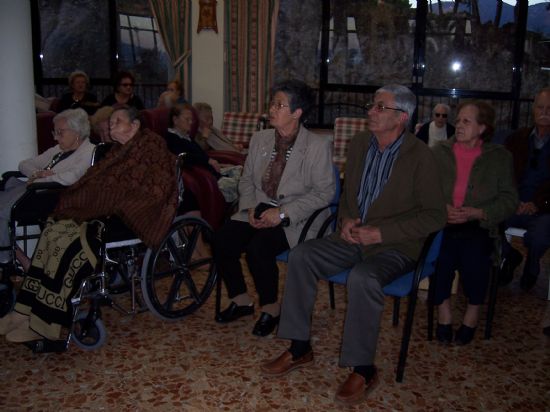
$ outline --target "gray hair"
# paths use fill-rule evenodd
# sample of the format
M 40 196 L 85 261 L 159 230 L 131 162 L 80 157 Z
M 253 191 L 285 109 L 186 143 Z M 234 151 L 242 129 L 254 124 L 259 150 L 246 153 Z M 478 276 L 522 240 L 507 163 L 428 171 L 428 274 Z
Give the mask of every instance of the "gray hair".
M 443 107 L 441 108 L 445 109 L 446 113 L 449 114 L 451 110 L 450 106 L 444 103 L 437 103 L 432 110 L 432 114 L 434 114 L 438 106 L 439 107 Z
M 396 108 L 400 109 L 406 112 L 408 116 L 407 126 L 409 126 L 412 120 L 413 115 L 416 108 L 416 97 L 412 91 L 408 88 L 404 86 L 396 84 L 389 84 L 391 85 L 386 85 L 376 90 L 375 94 L 383 92 L 389 93 L 394 96 L 395 104 Z
M 83 140 L 88 138 L 90 134 L 90 126 L 88 114 L 81 108 L 75 109 L 68 109 L 58 114 L 53 118 L 53 123 L 61 119 L 65 119 L 67 123 L 68 128 L 76 132 L 80 137 Z

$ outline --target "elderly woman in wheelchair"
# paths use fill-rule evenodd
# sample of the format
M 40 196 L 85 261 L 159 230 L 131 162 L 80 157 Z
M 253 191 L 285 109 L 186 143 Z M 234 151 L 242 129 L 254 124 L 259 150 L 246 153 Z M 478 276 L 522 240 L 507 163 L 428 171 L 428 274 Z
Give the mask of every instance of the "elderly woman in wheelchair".
M 175 156 L 168 151 L 162 138 L 148 130 L 141 131 L 137 110 L 129 107 L 119 107 L 112 113 L 110 120 L 110 131 L 114 144 L 103 160 L 90 168 L 78 182 L 62 192 L 58 204 L 41 235 L 29 269 L 18 296 L 14 311 L 0 319 L 0 332 L 10 342 L 27 342 L 45 338 L 53 341 L 60 337 L 63 328 L 70 328 L 74 317 L 72 299 L 84 279 L 93 273 L 102 256 L 100 250 L 104 243 L 101 239 L 105 222 L 97 219 L 115 215 L 152 250 L 158 250 L 173 221 L 178 204 Z
M 76 182 L 86 171 L 90 165 L 91 159 L 95 146 L 89 142 L 90 126 L 87 113 L 82 109 L 69 109 L 58 114 L 53 118 L 54 128 L 53 135 L 58 144 L 35 157 L 24 160 L 19 164 L 19 172 L 7 172 L 3 177 L 3 186 L 0 192 L 0 263 L 7 264 L 12 262 L 12 245 L 10 241 L 9 224 L 11 209 L 14 204 L 25 192 L 31 183 L 42 183 L 53 182 L 64 186 L 68 186 Z M 27 183 L 18 179 L 18 177 L 28 177 Z M 26 257 L 18 253 L 18 258 L 24 261 Z

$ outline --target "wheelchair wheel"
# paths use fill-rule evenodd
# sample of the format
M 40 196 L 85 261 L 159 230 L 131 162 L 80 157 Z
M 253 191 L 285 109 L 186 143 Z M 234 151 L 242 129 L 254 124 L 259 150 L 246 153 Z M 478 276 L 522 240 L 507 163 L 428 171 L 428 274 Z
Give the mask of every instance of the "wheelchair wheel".
M 186 217 L 181 216 L 175 221 L 166 237 L 156 251 L 147 250 L 142 267 L 141 286 L 145 302 L 153 314 L 165 320 L 173 320 L 184 317 L 194 312 L 204 303 L 211 293 L 216 281 L 216 271 L 211 250 L 213 231 L 209 224 L 200 218 Z
M 100 318 L 89 317 L 87 312 L 80 312 L 77 317 L 72 326 L 72 339 L 79 348 L 86 350 L 94 350 L 99 348 L 105 344 L 107 336 L 106 329 L 103 322 Z
M 7 314 L 13 310 L 16 300 L 16 293 L 12 285 L 0 284 L 0 317 L 4 317 Z

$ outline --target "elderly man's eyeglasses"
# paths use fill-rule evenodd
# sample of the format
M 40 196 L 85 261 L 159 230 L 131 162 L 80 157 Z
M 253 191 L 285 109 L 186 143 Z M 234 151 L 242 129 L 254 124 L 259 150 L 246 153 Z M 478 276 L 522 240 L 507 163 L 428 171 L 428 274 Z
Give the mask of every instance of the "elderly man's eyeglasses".
M 370 103 L 365 105 L 366 110 L 368 111 L 373 110 L 377 112 L 382 112 L 386 110 L 391 110 L 406 113 L 405 110 L 398 108 L 389 107 L 384 105 L 380 103 Z
M 447 118 L 448 116 L 448 114 L 444 113 L 434 113 L 434 116 L 437 117 Z
M 279 102 L 272 101 L 269 103 L 269 107 L 272 108 L 277 109 L 275 110 L 280 110 L 286 107 L 290 107 L 288 106 L 290 105 Z

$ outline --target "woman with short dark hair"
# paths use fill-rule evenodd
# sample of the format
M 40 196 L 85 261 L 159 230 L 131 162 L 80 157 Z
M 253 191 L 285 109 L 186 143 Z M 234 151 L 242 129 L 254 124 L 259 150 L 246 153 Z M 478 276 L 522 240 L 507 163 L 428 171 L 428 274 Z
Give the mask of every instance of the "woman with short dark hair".
M 138 96 L 134 94 L 135 80 L 134 76 L 130 72 L 124 71 L 120 71 L 115 77 L 113 82 L 114 92 L 106 97 L 105 97 L 100 106 L 107 106 L 124 105 L 134 107 L 138 110 L 143 110 L 145 107 L 142 101 Z
M 240 194 L 238 212 L 214 235 L 214 256 L 218 270 L 225 283 L 231 303 L 228 308 L 218 314 L 216 320 L 220 323 L 229 323 L 241 317 L 254 314 L 253 298 L 248 294 L 240 262 L 241 253 L 245 252 L 247 263 L 259 296 L 261 314 L 253 329 L 253 335 L 267 336 L 278 326 L 280 307 L 278 300 L 279 281 L 276 256 L 296 244 L 307 219 L 314 211 L 329 204 L 335 192 L 335 179 L 332 163 L 332 146 L 330 140 L 308 131 L 302 123 L 313 104 L 313 95 L 311 89 L 301 81 L 287 81 L 275 85 L 272 90 L 272 99 L 269 106 L 269 118 L 272 128 L 256 132 L 251 139 L 248 154 L 239 186 Z M 308 235 L 312 236 L 319 228 L 314 226 Z

